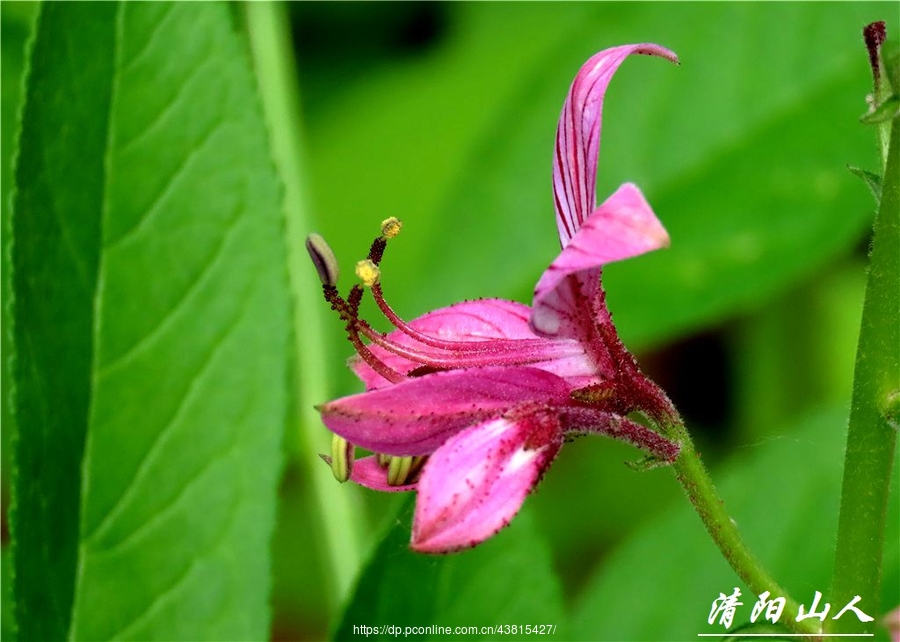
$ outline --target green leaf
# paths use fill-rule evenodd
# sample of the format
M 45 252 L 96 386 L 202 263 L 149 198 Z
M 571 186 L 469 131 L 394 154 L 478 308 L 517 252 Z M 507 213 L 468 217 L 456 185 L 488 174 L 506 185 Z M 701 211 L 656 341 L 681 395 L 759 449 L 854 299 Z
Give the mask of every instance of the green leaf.
M 848 166 L 849 171 L 863 180 L 871 192 L 875 199 L 877 204 L 881 202 L 882 177 L 879 175 L 855 166 Z
M 43 7 L 33 48 L 16 171 L 17 192 L 14 197 L 12 223 L 13 412 L 17 433 L 14 441 L 13 504 L 10 517 L 13 552 L 13 592 L 20 639 L 64 639 L 68 633 L 77 556 L 81 469 L 92 387 L 93 317 L 100 249 L 100 214 L 103 208 L 103 163 L 111 87 L 115 4 L 77 11 L 78 30 L 64 28 L 72 10 L 56 4 Z M 69 51 L 79 51 L 79 61 L 65 53 Z
M 0 22 L 2 54 L 0 58 L 2 90 L 2 104 L 0 130 L 5 133 L 0 138 L 0 264 L 0 302 L 0 378 L 3 382 L 3 391 L 0 397 L 0 425 L 4 428 L 0 434 L 0 481 L 3 510 L 8 511 L 10 495 L 11 437 L 14 432 L 10 390 L 12 375 L 10 355 L 12 351 L 11 316 L 10 304 L 12 288 L 10 267 L 11 257 L 10 241 L 12 237 L 11 200 L 14 150 L 19 128 L 19 118 L 24 95 L 26 44 L 32 31 L 39 4 L 35 3 L 17 3 L 13 5 L 4 5 L 0 14 Z M 0 594 L 2 601 L 2 615 L 0 619 L 0 639 L 15 639 L 15 626 L 11 587 L 12 582 L 10 549 L 5 540 L 2 555 L 2 590 Z
M 526 506 L 510 527 L 479 547 L 460 553 L 437 557 L 415 553 L 408 549 L 414 499 L 410 497 L 378 547 L 361 576 L 353 596 L 334 635 L 336 641 L 359 638 L 357 626 L 398 627 L 400 635 L 409 627 L 443 626 L 489 627 L 499 625 L 563 625 L 560 587 L 554 574 L 548 550 L 536 531 Z M 463 639 L 496 639 L 501 634 L 480 632 L 452 636 Z M 415 632 L 417 639 L 447 639 L 447 635 L 432 630 Z M 398 635 L 397 629 L 379 629 L 370 639 L 393 639 Z M 502 635 L 503 639 L 528 638 L 527 635 Z
M 273 528 L 286 397 L 288 302 L 278 186 L 243 41 L 235 33 L 227 6 L 214 4 L 71 4 L 45 4 L 39 21 L 26 100 L 13 218 L 13 274 L 17 445 L 15 454 L 14 589 L 22 639 L 156 639 L 262 638 L 268 636 L 269 540 Z
M 881 50 L 881 59 L 884 66 L 884 76 L 887 78 L 894 93 L 900 93 L 900 41 L 896 37 L 887 39 L 882 45 Z
M 817 589 L 836 614 L 844 605 L 830 601 L 830 573 L 837 519 L 846 408 L 838 407 L 809 417 L 780 431 L 780 437 L 755 444 L 752 452 L 740 454 L 719 480 L 720 493 L 751 549 L 796 599 L 808 607 Z M 735 626 L 748 621 L 755 597 L 743 586 L 704 532 L 700 520 L 685 501 L 641 528 L 604 562 L 583 593 L 573 617 L 573 639 L 622 640 L 693 639 L 699 633 L 725 633 L 725 628 L 707 624 L 711 603 L 722 591 L 729 595 L 735 586 L 741 587 L 743 606 L 735 613 Z M 860 603 L 862 610 L 876 618 L 900 601 L 898 577 L 900 570 L 900 541 L 898 503 L 894 501 L 889 515 L 884 589 L 880 603 Z M 894 477 L 893 498 L 898 497 L 897 476 Z
M 860 118 L 860 122 L 864 124 L 878 124 L 887 122 L 896 117 L 900 112 L 900 96 L 894 95 L 886 99 Z
M 900 127 L 896 120 L 891 127 L 890 142 L 880 202 L 873 231 L 872 248 L 854 374 L 853 391 L 847 436 L 843 483 L 841 494 L 841 514 L 835 550 L 834 594 L 837 599 L 852 599 L 854 595 L 870 596 L 879 592 L 883 569 L 883 554 L 890 486 L 896 459 L 898 425 L 889 415 L 890 400 L 900 395 L 900 288 L 900 143 Z M 871 632 L 874 626 L 848 620 L 833 624 L 825 630 L 843 632 Z

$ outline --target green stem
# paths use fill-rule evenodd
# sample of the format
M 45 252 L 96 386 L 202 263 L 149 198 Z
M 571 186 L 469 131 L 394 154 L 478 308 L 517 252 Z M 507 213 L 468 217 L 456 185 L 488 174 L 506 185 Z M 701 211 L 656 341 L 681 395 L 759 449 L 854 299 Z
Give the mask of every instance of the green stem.
M 695 449 L 688 433 L 681 423 L 666 428 L 666 436 L 680 443 L 682 449 L 673 466 L 677 479 L 682 486 L 714 542 L 734 571 L 756 596 L 768 591 L 772 598 L 784 596 L 786 603 L 780 621 L 799 633 L 813 635 L 820 632 L 820 622 L 815 617 L 797 622 L 798 603 L 790 597 L 784 589 L 772 579 L 746 546 L 735 523 L 725 509 L 724 503 L 719 496 L 705 467 Z
M 900 266 L 900 131 L 898 120 L 893 119 L 882 187 L 881 201 L 875 220 L 873 244 L 854 374 L 854 384 L 848 430 L 831 602 L 840 609 L 857 595 L 862 596 L 857 608 L 876 618 L 875 622 L 863 623 L 849 613 L 840 619 L 827 621 L 830 630 L 845 633 L 872 632 L 878 622 L 885 526 L 898 426 L 898 399 L 900 395 Z
M 284 210 L 288 252 L 288 274 L 294 299 L 294 333 L 297 370 L 300 452 L 299 463 L 312 487 L 318 508 L 319 520 L 312 526 L 320 528 L 325 542 L 329 584 L 323 589 L 330 591 L 329 602 L 335 608 L 349 592 L 362 560 L 359 517 L 350 504 L 350 494 L 335 481 L 329 468 L 321 463 L 315 453 L 330 452 L 330 434 L 323 429 L 314 405 L 328 398 L 327 369 L 321 365 L 329 362 L 323 335 L 322 311 L 327 309 L 322 300 L 321 285 L 306 253 L 305 238 L 312 228 L 307 200 L 308 189 L 303 158 L 299 92 L 286 12 L 282 2 L 247 2 L 246 7 L 247 28 L 265 114 L 269 127 L 273 159 L 284 184 Z

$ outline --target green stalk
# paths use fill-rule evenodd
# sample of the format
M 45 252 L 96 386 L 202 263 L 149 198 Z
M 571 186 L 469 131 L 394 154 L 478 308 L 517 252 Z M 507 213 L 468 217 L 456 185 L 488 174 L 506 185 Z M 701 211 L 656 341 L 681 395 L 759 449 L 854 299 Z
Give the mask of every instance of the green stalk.
M 753 598 L 768 590 L 771 598 L 784 597 L 786 602 L 779 622 L 792 628 L 795 632 L 812 635 L 820 632 L 821 623 L 815 618 L 805 619 L 797 623 L 798 605 L 778 583 L 774 581 L 746 546 L 735 523 L 725 509 L 724 503 L 718 494 L 707 471 L 695 449 L 688 433 L 681 423 L 665 428 L 666 436 L 681 444 L 681 452 L 673 465 L 677 480 L 681 484 L 712 539 L 734 571 L 753 593 Z
M 283 4 L 274 2 L 247 2 L 246 17 L 251 49 L 269 130 L 273 159 L 284 184 L 284 210 L 288 252 L 288 274 L 294 299 L 294 332 L 297 376 L 297 392 L 301 449 L 299 463 L 312 487 L 318 509 L 318 518 L 313 526 L 321 529 L 326 548 L 325 552 L 329 598 L 332 607 L 339 605 L 347 594 L 361 564 L 360 523 L 350 504 L 350 495 L 335 481 L 329 468 L 320 462 L 315 453 L 330 451 L 330 436 L 323 427 L 313 406 L 329 398 L 328 369 L 322 365 L 329 362 L 323 334 L 323 313 L 327 308 L 322 299 L 321 285 L 307 254 L 304 241 L 312 229 L 308 203 L 308 189 L 302 149 L 303 135 L 300 112 L 300 97 L 286 12 Z
M 872 632 L 879 619 L 885 523 L 898 429 L 898 407 L 900 401 L 900 238 L 900 129 L 896 117 L 892 123 L 880 203 L 875 222 L 870 267 L 863 310 L 854 376 L 854 385 L 848 430 L 831 599 L 832 606 L 841 609 L 858 594 L 862 599 L 856 606 L 876 620 L 865 624 L 849 612 L 838 620 L 827 620 L 830 631 L 846 633 Z

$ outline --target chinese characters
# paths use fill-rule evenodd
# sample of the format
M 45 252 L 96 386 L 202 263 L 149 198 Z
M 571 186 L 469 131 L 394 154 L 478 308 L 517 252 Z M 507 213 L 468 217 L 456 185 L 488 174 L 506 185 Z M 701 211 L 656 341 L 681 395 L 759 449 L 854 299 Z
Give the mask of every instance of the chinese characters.
M 741 593 L 740 588 L 736 587 L 731 595 L 721 594 L 712 602 L 711 609 L 707 620 L 710 625 L 714 624 L 718 617 L 718 623 L 728 629 L 732 625 L 737 607 L 745 604 L 739 600 Z M 777 623 L 782 614 L 786 601 L 784 597 L 777 597 L 770 599 L 769 591 L 764 591 L 752 608 L 750 622 L 755 623 L 761 616 L 773 624 Z M 807 612 L 805 605 L 801 604 L 796 618 L 797 622 L 814 617 L 821 621 L 825 620 L 831 608 L 831 604 L 826 602 L 820 611 L 819 607 L 822 596 L 821 592 L 815 590 L 814 597 Z M 874 618 L 865 613 L 856 606 L 862 598 L 858 594 L 831 619 L 837 620 L 848 611 L 852 611 L 861 622 L 871 622 Z

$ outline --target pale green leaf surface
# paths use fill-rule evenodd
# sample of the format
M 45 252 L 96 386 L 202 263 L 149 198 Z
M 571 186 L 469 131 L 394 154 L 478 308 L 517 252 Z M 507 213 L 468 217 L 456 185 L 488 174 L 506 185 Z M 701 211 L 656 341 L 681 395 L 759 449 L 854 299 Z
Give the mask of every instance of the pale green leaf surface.
M 564 635 L 561 591 L 553 570 L 548 549 L 539 534 L 526 507 L 512 525 L 487 542 L 473 549 L 452 555 L 432 556 L 412 552 L 409 548 L 410 528 L 414 503 L 411 497 L 385 535 L 360 577 L 354 593 L 333 636 L 337 640 L 357 639 L 359 635 L 353 626 L 398 627 L 401 635 L 406 627 L 427 627 L 435 624 L 444 627 L 485 627 L 516 624 L 540 624 L 557 625 L 558 634 Z M 500 635 L 475 634 L 443 635 L 418 631 L 416 639 L 497 639 Z M 396 630 L 381 628 L 370 637 L 377 639 L 394 639 Z M 525 639 L 525 635 L 501 635 L 505 639 Z
M 750 445 L 720 476 L 713 470 L 722 497 L 752 550 L 793 597 L 808 607 L 817 589 L 828 602 L 830 578 L 840 487 L 847 409 L 840 406 L 811 416 L 783 430 L 781 436 Z M 573 640 L 671 640 L 696 639 L 697 633 L 725 633 L 724 627 L 707 624 L 711 603 L 722 591 L 729 595 L 735 586 L 741 588 L 744 605 L 738 609 L 733 625 L 748 622 L 755 598 L 740 581 L 705 534 L 700 521 L 687 502 L 683 502 L 643 527 L 604 561 L 586 588 L 572 616 Z M 895 474 L 885 562 L 884 590 L 880 604 L 860 603 L 861 610 L 877 618 L 900 601 L 900 537 Z M 845 604 L 832 604 L 834 616 Z
M 263 637 L 268 624 L 268 539 L 272 528 L 281 431 L 284 422 L 287 319 L 283 249 L 280 238 L 279 193 L 246 58 L 223 6 L 133 5 L 120 14 L 115 97 L 111 118 L 108 185 L 105 204 L 104 253 L 98 306 L 95 387 L 85 471 L 82 556 L 72 637 Z M 141 586 L 132 583 L 135 570 L 146 574 Z
M 15 245 L 35 246 L 29 262 L 16 263 L 17 301 L 48 307 L 54 297 L 60 320 L 81 310 L 77 327 L 34 328 L 60 345 L 42 345 L 43 361 L 29 358 L 31 380 L 19 389 L 39 388 L 55 378 L 54 366 L 81 345 L 82 361 L 66 368 L 81 386 L 67 390 L 77 408 L 62 416 L 59 400 L 50 397 L 42 417 L 20 417 L 23 446 L 48 417 L 83 429 L 45 465 L 69 472 L 42 493 L 78 516 L 80 491 L 80 525 L 61 536 L 78 561 L 53 577 L 53 584 L 69 591 L 57 601 L 72 625 L 38 637 L 85 639 L 259 639 L 268 635 L 269 539 L 273 528 L 282 431 L 285 423 L 288 316 L 280 195 L 245 49 L 223 4 L 47 4 L 33 60 L 46 60 L 45 73 L 34 64 L 28 103 L 40 111 L 27 122 L 22 147 L 38 156 L 33 165 L 21 162 L 15 224 L 31 221 L 40 230 L 59 216 L 88 248 L 60 266 L 40 260 L 48 242 L 35 231 L 16 229 Z M 20 523 L 19 541 L 47 542 L 58 525 Z M 21 585 L 43 589 L 47 582 L 16 561 Z M 48 283 L 68 296 L 37 297 L 26 285 Z M 94 135 L 91 148 L 65 136 L 85 129 Z M 24 307 L 16 315 L 16 327 L 33 327 Z M 47 441 L 56 442 L 64 428 L 46 424 Z M 83 197 L 60 203 L 68 190 Z M 25 194 L 57 206 L 25 201 Z M 30 606 L 19 591 L 21 611 Z

